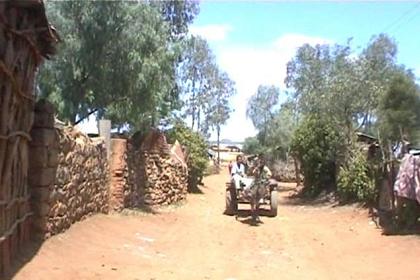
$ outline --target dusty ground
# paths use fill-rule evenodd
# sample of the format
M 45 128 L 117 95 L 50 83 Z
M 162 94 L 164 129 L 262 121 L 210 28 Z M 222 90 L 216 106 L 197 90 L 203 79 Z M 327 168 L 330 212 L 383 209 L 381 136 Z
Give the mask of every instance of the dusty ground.
M 420 236 L 382 236 L 380 231 L 370 221 L 365 210 L 352 207 L 308 206 L 290 204 L 286 191 L 282 192 L 278 218 L 261 217 L 264 223 L 258 226 L 250 226 L 246 217 L 236 218 L 223 215 L 224 205 L 224 183 L 227 178 L 223 174 L 206 178 L 202 194 L 190 195 L 187 204 L 178 208 L 168 209 L 157 215 L 98 215 L 76 224 L 68 231 L 46 241 L 31 260 L 18 271 L 14 279 L 32 280 L 63 279 L 420 279 Z

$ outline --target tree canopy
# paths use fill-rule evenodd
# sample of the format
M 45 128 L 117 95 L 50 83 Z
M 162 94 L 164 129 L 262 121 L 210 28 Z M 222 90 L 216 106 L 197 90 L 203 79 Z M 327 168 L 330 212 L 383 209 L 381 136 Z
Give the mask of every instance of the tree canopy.
M 252 96 L 250 100 L 248 101 L 246 114 L 252 121 L 254 127 L 260 131 L 261 135 L 262 144 L 265 144 L 266 137 L 268 133 L 268 127 L 270 123 L 274 117 L 274 113 L 275 107 L 278 103 L 278 100 L 280 92 L 279 89 L 273 86 L 266 86 L 260 85 L 257 90 L 256 94 Z
M 205 39 L 188 35 L 188 27 L 200 11 L 197 1 L 153 1 L 139 2 L 117 1 L 113 2 L 95 1 L 71 1 L 69 2 L 47 2 L 47 9 L 50 19 L 60 32 L 63 42 L 60 46 L 58 56 L 42 68 L 38 80 L 39 96 L 47 98 L 55 104 L 60 118 L 75 124 L 94 114 L 98 118 L 106 117 L 111 120 L 115 128 L 127 128 L 133 131 L 159 125 L 162 120 L 169 118 L 176 112 L 180 111 L 192 118 L 192 128 L 208 136 L 210 130 L 215 130 L 226 122 L 230 112 L 229 99 L 235 92 L 234 84 L 225 73 L 218 68 L 213 54 Z
M 419 87 L 415 82 L 415 75 L 397 62 L 397 45 L 393 39 L 384 34 L 380 34 L 371 38 L 366 47 L 359 51 L 352 48 L 351 38 L 344 44 L 304 45 L 297 49 L 295 56 L 288 62 L 285 83 L 288 94 L 288 100 L 277 109 L 276 94 L 269 94 L 267 88 L 260 87 L 248 104 L 247 114 L 259 132 L 255 137 L 246 139 L 245 146 L 246 151 L 261 151 L 279 158 L 286 156 L 290 150 L 301 163 L 305 179 L 305 189 L 317 193 L 324 188 L 332 189 L 340 177 L 340 192 L 347 197 L 354 197 L 372 201 L 375 193 L 372 189 L 372 180 L 364 173 L 368 168 L 355 143 L 355 132 L 360 131 L 378 136 L 388 159 L 405 140 L 417 144 L 420 133 L 419 103 L 420 97 Z M 354 182 L 358 187 L 351 187 Z

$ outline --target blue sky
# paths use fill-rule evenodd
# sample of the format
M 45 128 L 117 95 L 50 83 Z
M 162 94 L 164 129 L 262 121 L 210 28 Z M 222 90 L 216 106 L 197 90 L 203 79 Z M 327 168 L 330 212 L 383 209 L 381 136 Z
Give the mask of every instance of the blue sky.
M 255 131 L 250 120 L 246 119 L 245 113 L 246 103 L 250 96 L 254 94 L 259 84 L 274 84 L 285 90 L 283 82 L 285 76 L 286 64 L 293 56 L 297 47 L 305 43 L 315 44 L 320 43 L 336 43 L 343 44 L 352 36 L 354 49 L 365 47 L 372 36 L 381 33 L 386 33 L 395 39 L 398 45 L 398 62 L 403 64 L 415 70 L 420 77 L 420 2 L 312 2 L 252 1 L 205 1 L 200 4 L 200 13 L 191 28 L 191 33 L 205 37 L 208 41 L 217 58 L 220 67 L 225 70 L 236 83 L 238 92 L 232 100 L 232 106 L 235 110 L 231 118 L 222 130 L 222 137 L 234 140 L 242 140 L 246 137 L 255 135 Z M 282 93 L 281 100 L 286 97 Z

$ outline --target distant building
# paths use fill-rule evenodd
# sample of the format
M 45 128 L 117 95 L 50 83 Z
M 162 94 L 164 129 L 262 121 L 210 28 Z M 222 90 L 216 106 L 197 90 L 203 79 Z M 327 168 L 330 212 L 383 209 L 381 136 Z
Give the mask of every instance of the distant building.
M 226 146 L 227 150 L 228 148 L 230 152 L 241 152 L 241 148 L 238 147 L 233 145 Z
M 221 152 L 231 152 L 240 153 L 242 148 L 235 145 L 220 145 L 220 149 L 217 145 L 212 145 L 211 144 L 210 149 L 216 152 L 218 151 Z

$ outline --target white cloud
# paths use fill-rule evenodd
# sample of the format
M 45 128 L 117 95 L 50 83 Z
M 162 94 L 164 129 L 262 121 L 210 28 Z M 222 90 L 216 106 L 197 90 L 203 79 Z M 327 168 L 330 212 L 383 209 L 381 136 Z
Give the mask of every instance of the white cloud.
M 323 38 L 313 37 L 296 34 L 286 34 L 282 36 L 265 46 L 252 46 L 226 47 L 220 40 L 223 40 L 230 29 L 228 25 L 212 25 L 192 28 L 194 32 L 201 33 L 202 36 L 207 36 L 207 40 L 219 40 L 213 44 L 218 62 L 221 68 L 227 72 L 231 79 L 235 81 L 237 90 L 237 95 L 231 99 L 231 104 L 235 111 L 232 114 L 226 125 L 222 127 L 221 136 L 222 139 L 230 139 L 236 141 L 241 141 L 250 136 L 254 136 L 256 132 L 250 120 L 246 118 L 246 106 L 249 99 L 256 91 L 260 84 L 274 85 L 279 87 L 283 90 L 285 89 L 284 82 L 286 75 L 286 64 L 294 55 L 297 48 L 306 43 L 313 45 L 333 42 Z M 97 133 L 98 131 L 95 116 L 91 116 L 88 120 L 79 125 L 80 129 L 87 133 Z M 211 140 L 215 140 L 216 136 L 214 133 Z M 279 99 L 284 100 L 284 95 Z M 417 68 L 418 75 L 420 68 Z
M 228 122 L 222 129 L 222 138 L 238 141 L 242 140 L 247 137 L 255 135 L 256 131 L 253 126 L 251 121 L 246 118 L 246 106 L 249 99 L 256 91 L 260 84 L 273 85 L 280 87 L 281 90 L 285 90 L 284 80 L 286 76 L 286 64 L 292 58 L 299 47 L 306 43 L 312 45 L 330 43 L 334 42 L 323 38 L 307 36 L 298 34 L 285 34 L 266 46 L 252 47 L 227 47 L 219 46 L 216 50 L 216 54 L 220 67 L 228 73 L 231 79 L 236 82 L 237 94 L 231 101 L 232 106 L 235 110 Z M 284 102 L 285 96 L 281 95 L 280 100 Z
M 224 24 L 211 24 L 213 25 L 197 26 L 192 26 L 190 29 L 191 34 L 200 36 L 208 40 L 209 41 L 222 41 L 226 39 L 227 35 L 231 30 L 232 32 L 232 28 L 230 25 Z
M 414 69 L 414 73 L 418 79 L 419 78 L 420 78 L 420 66 Z

